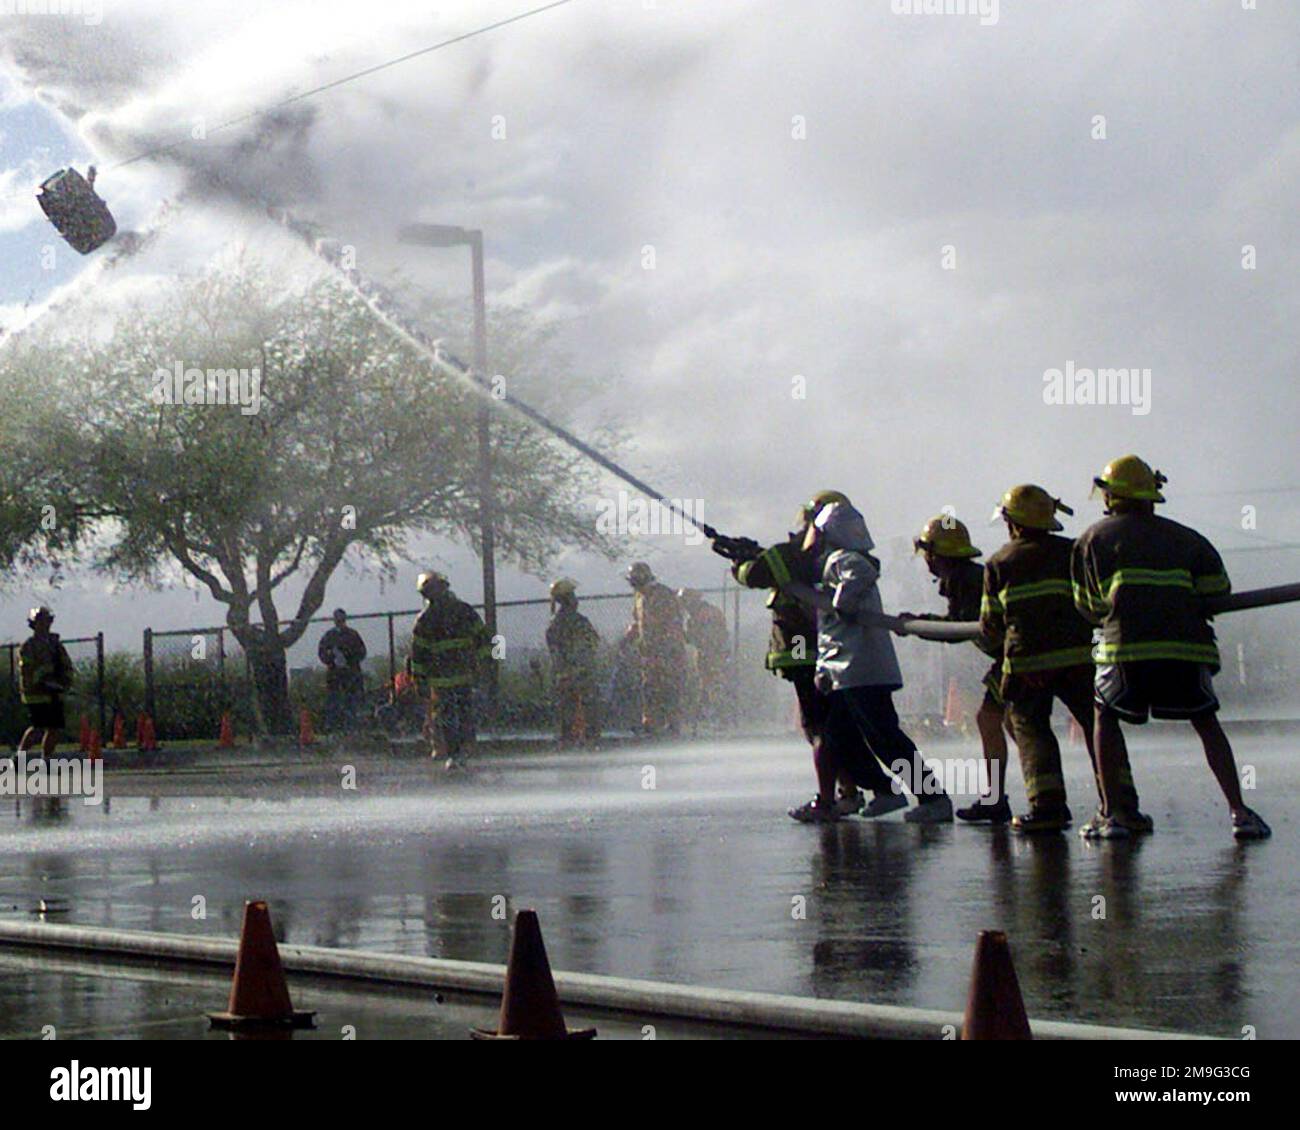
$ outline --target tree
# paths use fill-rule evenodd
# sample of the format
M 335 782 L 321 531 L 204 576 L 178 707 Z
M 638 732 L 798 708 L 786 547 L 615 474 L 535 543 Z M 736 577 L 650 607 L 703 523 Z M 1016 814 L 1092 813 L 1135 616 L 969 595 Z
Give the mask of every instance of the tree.
M 105 334 L 26 341 L 0 355 L 0 392 L 18 409 L 5 424 L 7 475 L 0 483 L 0 552 L 8 563 L 84 560 L 122 580 L 161 585 L 183 570 L 225 607 L 226 622 L 250 659 L 263 726 L 276 733 L 290 728 L 286 655 L 323 603 L 328 581 L 349 552 L 391 576 L 412 532 L 426 532 L 478 542 L 476 393 L 437 371 L 385 328 L 352 291 L 328 276 L 285 295 L 256 264 L 242 263 L 183 281 L 159 302 L 134 307 Z M 579 456 L 503 412 L 494 419 L 497 541 L 501 556 L 538 571 L 563 545 L 613 553 L 592 519 L 593 474 Z M 496 317 L 505 324 L 493 368 L 511 374 L 521 396 L 542 355 L 555 357 L 548 333 L 516 310 Z M 246 369 L 244 404 L 165 402 L 178 390 L 182 400 L 234 395 L 228 379 L 205 374 Z M 290 617 L 282 623 L 277 598 L 292 575 L 305 583 Z

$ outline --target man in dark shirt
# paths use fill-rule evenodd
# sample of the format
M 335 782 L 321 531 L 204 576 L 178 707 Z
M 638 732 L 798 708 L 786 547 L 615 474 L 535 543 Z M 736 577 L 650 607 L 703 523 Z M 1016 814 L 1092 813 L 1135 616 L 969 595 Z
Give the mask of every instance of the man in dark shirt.
M 318 648 L 318 657 L 327 669 L 326 678 L 327 693 L 324 722 L 326 731 L 340 731 L 353 729 L 364 701 L 364 677 L 360 667 L 367 654 L 367 648 L 360 634 L 347 625 L 347 614 L 341 607 L 333 611 L 333 627 L 322 636 Z

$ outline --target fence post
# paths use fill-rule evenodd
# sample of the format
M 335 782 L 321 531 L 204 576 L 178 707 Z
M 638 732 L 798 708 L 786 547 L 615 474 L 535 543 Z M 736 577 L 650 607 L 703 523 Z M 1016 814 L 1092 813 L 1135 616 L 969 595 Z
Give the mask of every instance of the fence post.
M 389 683 L 390 687 L 394 685 L 396 674 L 396 654 L 395 641 L 394 614 L 390 612 L 386 614 L 388 637 L 389 667 Z
M 217 629 L 217 656 L 219 674 L 224 684 L 225 666 L 225 660 L 224 627 Z
M 156 713 L 154 678 L 153 649 L 153 628 L 146 627 L 143 631 L 142 648 L 145 686 L 144 691 L 144 710 L 154 722 L 156 727 L 157 722 Z
M 103 631 L 99 631 L 95 636 L 96 650 L 96 678 L 98 705 L 99 732 L 107 738 L 106 721 L 105 680 L 105 660 L 104 637 Z

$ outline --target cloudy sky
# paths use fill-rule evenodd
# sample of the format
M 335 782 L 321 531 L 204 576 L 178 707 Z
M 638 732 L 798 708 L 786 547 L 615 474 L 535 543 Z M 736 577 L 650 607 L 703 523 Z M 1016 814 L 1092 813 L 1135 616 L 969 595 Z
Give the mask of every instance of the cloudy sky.
M 297 103 L 269 129 L 263 118 L 214 127 L 322 83 L 529 8 L 528 0 L 447 2 L 220 4 L 104 1 L 81 17 L 0 16 L 0 325 L 32 320 L 103 268 L 59 245 L 53 270 L 41 258 L 53 238 L 29 190 L 55 167 L 93 161 L 122 228 L 149 228 L 165 200 L 180 205 L 155 245 L 94 283 L 102 301 L 147 279 L 198 270 L 232 240 L 272 244 L 258 218 L 200 190 L 204 170 L 283 202 L 357 247 L 362 270 L 404 273 L 451 295 L 464 291 L 467 265 L 455 254 L 399 246 L 394 231 L 412 219 L 481 227 L 487 235 L 489 295 L 561 321 L 567 344 L 606 389 L 589 416 L 618 415 L 635 439 L 630 461 L 672 495 L 702 499 L 705 518 L 726 530 L 777 537 L 800 498 L 827 485 L 849 491 L 879 539 L 911 533 L 943 505 L 954 507 L 988 549 L 998 541 L 985 519 L 1006 486 L 1037 480 L 1077 507 L 1076 531 L 1099 513 L 1086 488 L 1106 459 L 1135 449 L 1170 475 L 1168 515 L 1199 525 L 1227 550 L 1239 582 L 1295 579 L 1300 539 L 1296 358 L 1300 103 L 1293 4 L 1231 0 L 1003 0 L 995 16 L 905 14 L 903 0 L 581 0 Z M 1045 404 L 1044 373 L 1065 367 L 1150 369 L 1149 401 L 1122 405 Z M 177 592 L 124 595 L 123 630 L 218 619 L 210 602 Z M 644 553 L 670 581 L 715 582 L 721 563 L 704 549 L 657 537 Z M 395 604 L 372 577 L 339 577 L 327 599 L 373 609 Z M 621 587 L 613 566 L 569 556 L 556 565 L 594 591 Z M 58 598 L 71 615 L 93 616 L 101 581 L 78 577 Z M 462 594 L 478 598 L 473 562 L 450 546 L 427 547 L 463 574 Z M 542 582 L 505 571 L 502 596 L 540 595 Z M 30 593 L 11 591 L 0 608 L 12 636 Z M 173 142 L 170 152 L 114 170 L 116 162 Z M 1254 507 L 1255 529 L 1242 529 L 1243 507 Z

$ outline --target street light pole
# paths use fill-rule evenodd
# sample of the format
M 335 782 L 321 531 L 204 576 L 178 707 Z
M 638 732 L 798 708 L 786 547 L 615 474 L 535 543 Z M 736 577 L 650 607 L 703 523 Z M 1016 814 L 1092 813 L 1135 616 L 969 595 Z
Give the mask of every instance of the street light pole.
M 491 444 L 491 405 L 484 399 L 480 404 L 477 418 L 478 464 L 477 473 L 482 569 L 482 582 L 485 626 L 492 637 L 497 636 L 497 612 L 495 574 L 495 507 Z M 402 228 L 398 235 L 402 242 L 434 247 L 469 246 L 471 252 L 474 319 L 474 367 L 479 376 L 486 380 L 488 372 L 483 237 L 481 230 L 434 224 L 411 224 Z M 496 664 L 489 667 L 495 674 Z
M 485 399 L 480 401 L 478 419 L 478 473 L 484 618 L 489 635 L 495 639 L 497 632 L 497 618 L 495 576 L 495 509 L 491 441 L 491 406 Z M 472 260 L 474 303 L 474 367 L 485 380 L 488 375 L 487 342 L 482 231 L 469 231 Z

